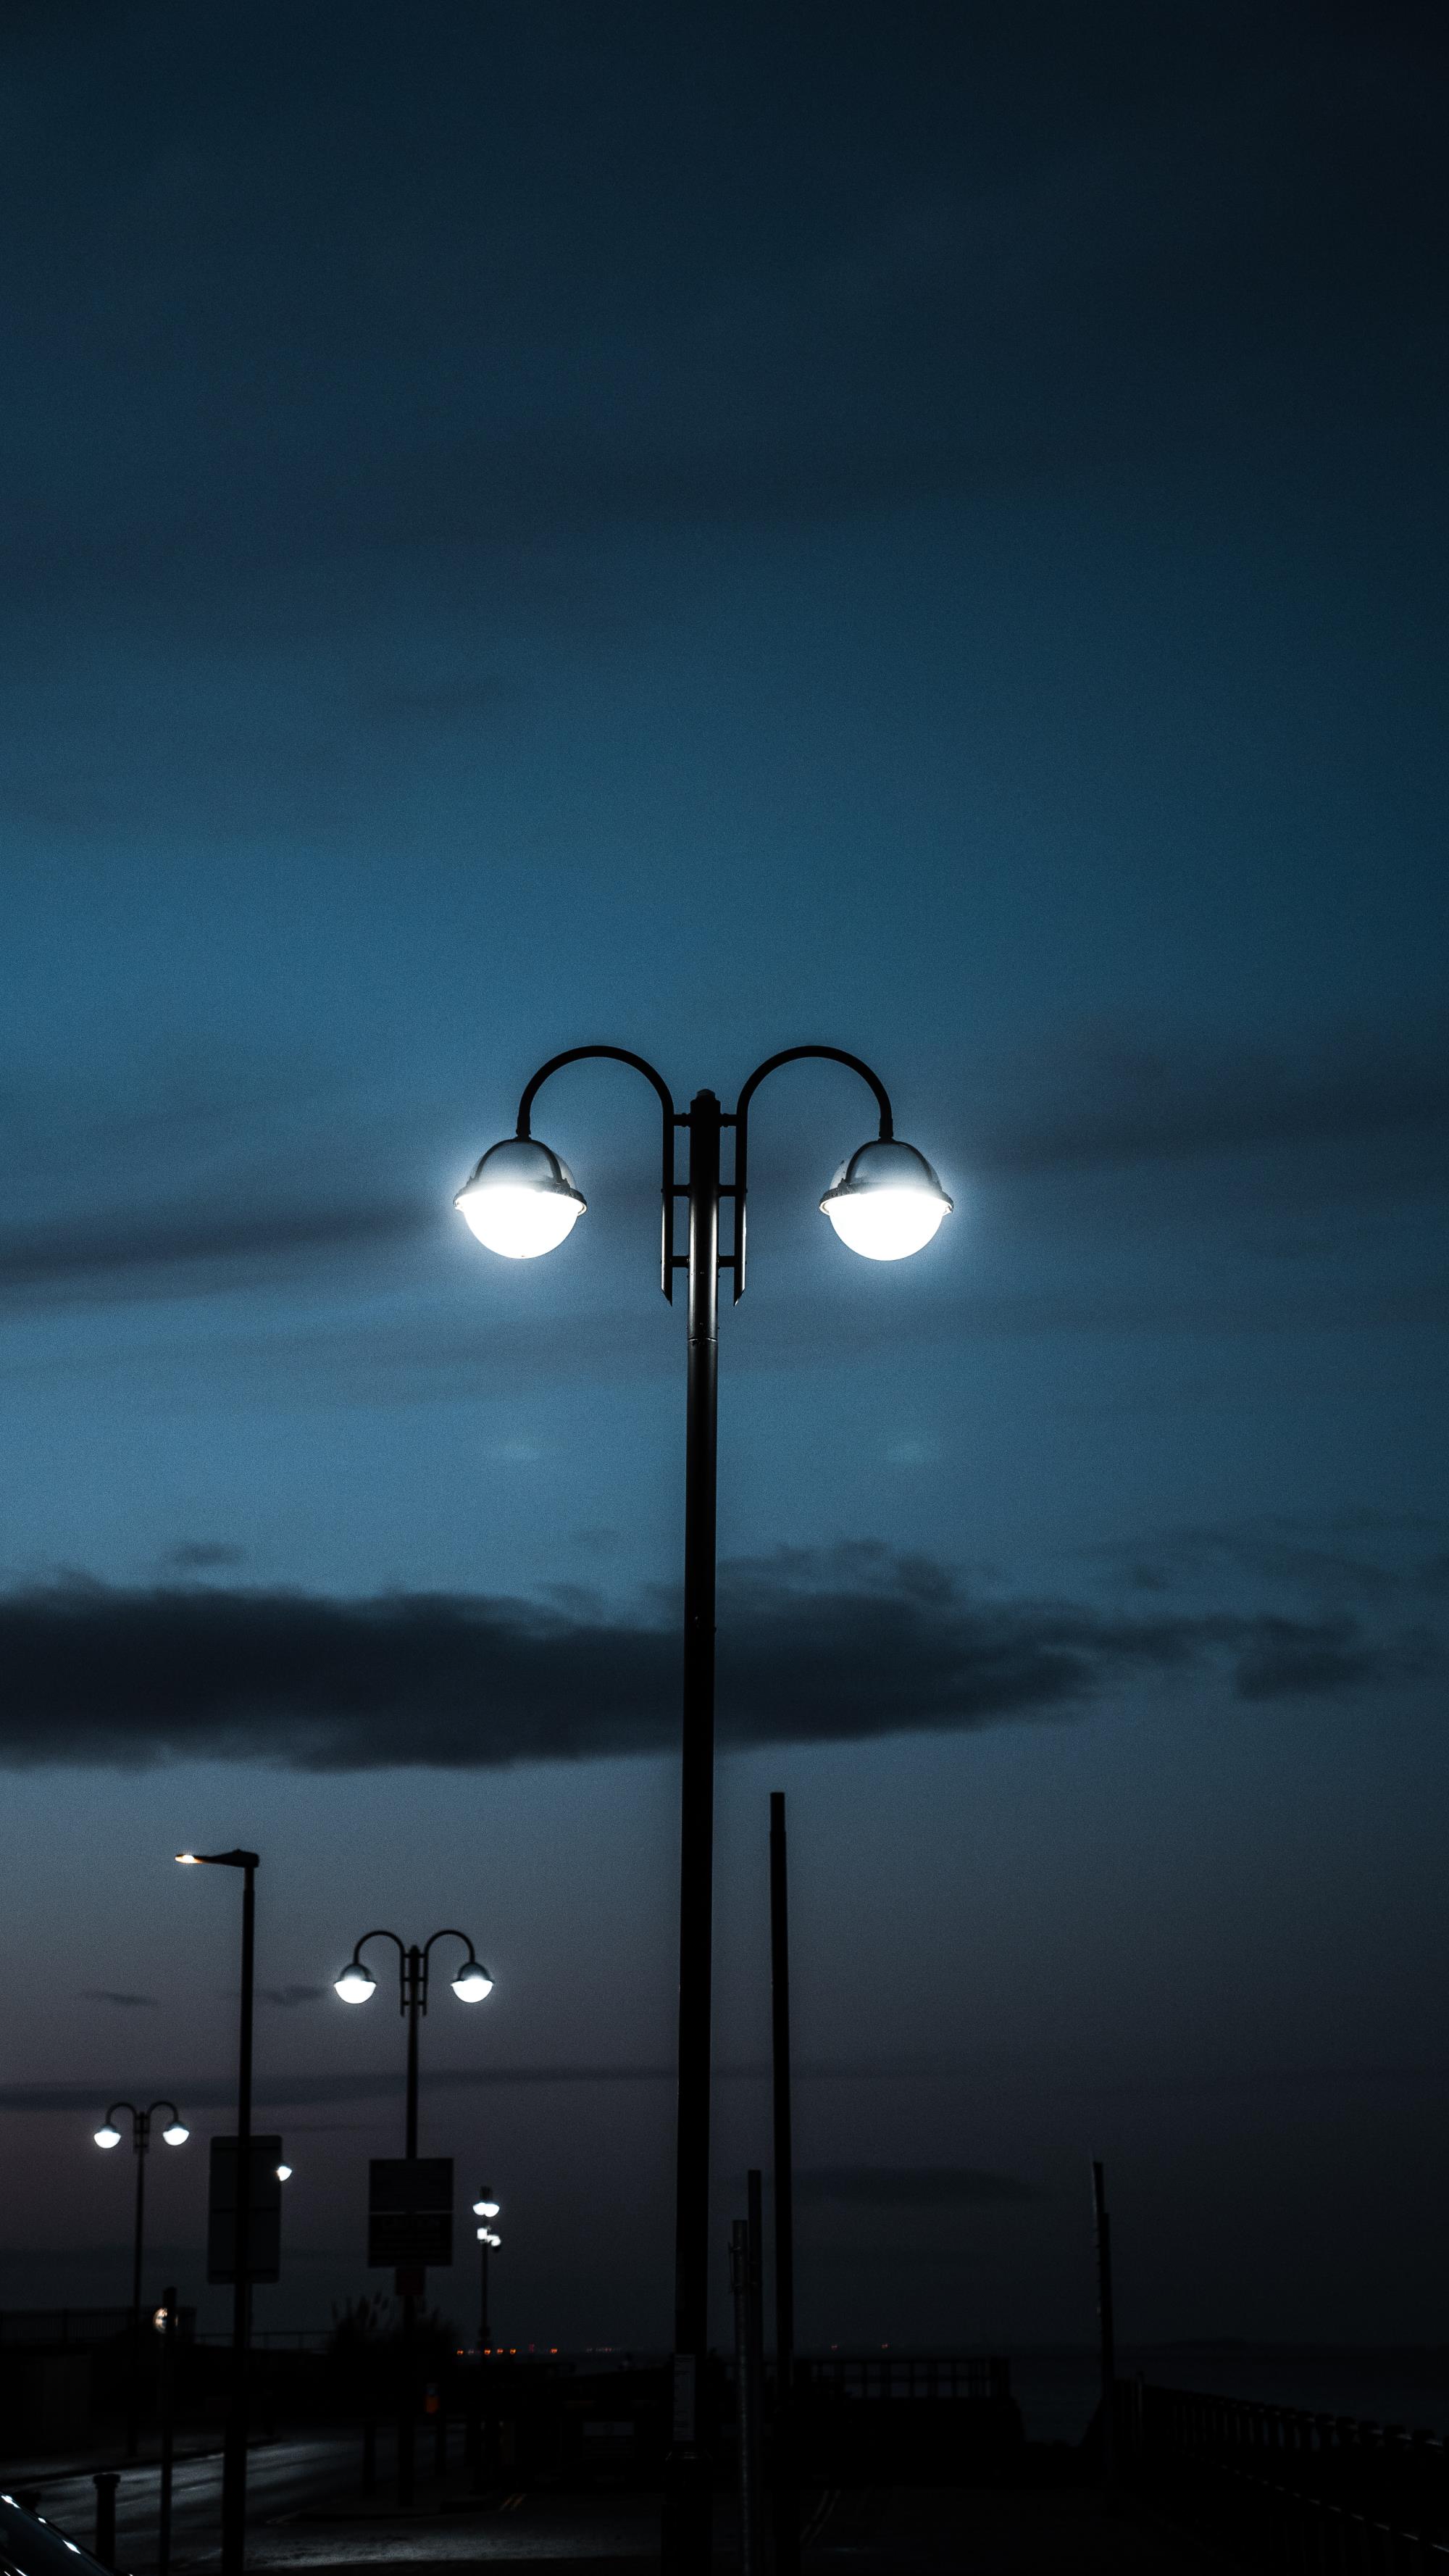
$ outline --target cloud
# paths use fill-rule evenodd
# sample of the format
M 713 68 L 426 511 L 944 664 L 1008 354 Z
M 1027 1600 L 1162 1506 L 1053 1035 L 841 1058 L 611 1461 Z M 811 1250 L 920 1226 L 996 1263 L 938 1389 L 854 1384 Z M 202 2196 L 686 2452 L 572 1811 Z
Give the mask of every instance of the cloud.
M 235 1567 L 245 1562 L 246 1550 L 223 1543 L 196 1541 L 178 1543 L 165 1553 L 163 1562 L 180 1571 L 209 1571 Z
M 81 1999 L 94 2001 L 112 2006 L 128 2008 L 157 2008 L 159 1999 L 149 1995 L 118 1990 L 104 1989 L 80 1990 Z
M 0 1294 L 29 1300 L 41 1296 L 145 1296 L 163 1283 L 174 1294 L 176 1272 L 189 1292 L 217 1281 L 230 1287 L 248 1273 L 392 1245 L 425 1232 L 431 1211 L 417 1203 L 367 1198 L 342 1205 L 301 1207 L 289 1204 L 209 1205 L 199 1201 L 166 1211 L 109 1211 L 103 1223 L 45 1222 L 0 1233 Z
M 802 2205 L 929 2211 L 1028 2201 L 1039 2196 L 1034 2187 L 1008 2175 L 967 2167 L 904 2168 L 830 2167 L 796 2172 L 795 2195 Z
M 582 1596 L 542 1601 L 503 1596 L 395 1592 L 361 1599 L 197 1584 L 129 1590 L 75 1577 L 0 1597 L 0 1655 L 7 1673 L 0 1760 L 14 1767 L 106 1763 L 134 1767 L 175 1759 L 258 1760 L 315 1772 L 404 1767 L 469 1769 L 661 1752 L 676 1744 L 680 1661 L 675 1602 L 651 1592 L 630 1611 L 608 1612 Z M 719 1672 L 722 1731 L 730 1744 L 827 1743 L 1078 1714 L 1107 1690 L 1184 1671 L 1219 1672 L 1244 1700 L 1340 1695 L 1421 1675 L 1438 1656 L 1432 1639 L 1379 1637 L 1351 1616 L 1195 1615 L 1159 1606 L 1131 1615 L 1049 1598 L 992 1599 L 971 1594 L 937 1561 L 858 1541 L 829 1551 L 790 1549 L 721 1567 Z
M 321 2000 L 327 1991 L 322 1985 L 302 1983 L 291 1983 L 280 1986 L 261 1986 L 257 1990 L 262 1998 L 276 2006 L 287 2009 Z
M 500 2065 L 488 2063 L 458 2068 L 423 2068 L 420 2078 L 424 2091 L 674 2083 L 677 2069 L 671 2062 L 639 2063 Z M 393 2100 L 404 2091 L 404 2076 L 392 2071 L 359 2070 L 348 2073 L 260 2075 L 254 2085 L 255 2100 L 270 2107 L 319 2106 Z M 933 2058 L 890 2057 L 840 2061 L 798 2061 L 792 2070 L 795 2081 L 888 2082 L 931 2080 L 945 2072 L 944 2061 Z M 84 2109 L 116 2089 L 114 2083 L 94 2078 L 83 2082 L 24 2082 L 0 2085 L 0 2112 L 51 2113 Z M 235 2099 L 235 2076 L 194 2079 L 186 2088 L 186 2101 L 193 2109 L 228 2108 Z M 771 2071 L 767 2061 L 717 2064 L 712 2071 L 715 2081 L 768 2082 Z

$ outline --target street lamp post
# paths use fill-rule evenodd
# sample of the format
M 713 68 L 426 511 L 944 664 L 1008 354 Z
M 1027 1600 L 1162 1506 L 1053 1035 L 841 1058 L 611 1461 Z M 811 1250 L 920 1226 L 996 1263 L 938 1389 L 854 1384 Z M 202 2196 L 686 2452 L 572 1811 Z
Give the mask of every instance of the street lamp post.
M 501 2238 L 493 2231 L 491 2223 L 500 2213 L 500 2204 L 491 2194 L 490 2187 L 485 2185 L 483 2196 L 473 2204 L 473 2214 L 482 2222 L 476 2230 L 480 2251 L 480 2298 L 479 2349 L 480 2365 L 489 2348 L 489 2253 L 501 2246 Z
M 252 2069 L 254 2001 L 255 1877 L 261 1859 L 257 1853 L 239 1848 L 215 1855 L 177 1854 L 182 1865 L 213 1865 L 239 1869 L 243 1872 L 235 2216 L 231 2394 L 223 2457 L 221 2576 L 242 2576 L 245 2554 L 248 2417 L 248 2358 L 251 2310 L 250 2254 Z
M 746 1198 L 749 1107 L 762 1080 L 787 1063 L 809 1059 L 839 1063 L 858 1075 L 875 1095 L 879 1132 L 843 1163 L 819 1205 L 842 1242 L 873 1260 L 905 1257 L 929 1243 L 952 1203 L 924 1155 L 896 1137 L 885 1085 L 861 1059 L 833 1047 L 805 1046 L 783 1050 L 754 1069 L 730 1113 L 706 1090 L 679 1113 L 665 1080 L 647 1060 L 625 1049 L 595 1045 L 570 1049 L 546 1062 L 523 1089 L 515 1134 L 486 1151 L 454 1203 L 486 1247 L 511 1258 L 530 1258 L 561 1244 L 587 1205 L 566 1164 L 531 1132 L 532 1106 L 543 1083 L 566 1065 L 601 1058 L 630 1065 L 652 1085 L 662 1108 L 661 1288 L 671 1302 L 676 1271 L 687 1275 L 686 1448 L 673 2435 L 666 2471 L 662 2550 L 666 2576 L 700 2576 L 710 2562 L 711 2470 L 698 2410 L 707 2347 L 718 1344 L 719 1279 L 729 1269 L 737 1303 L 746 1285 Z M 675 1208 L 681 1198 L 687 1208 L 687 1250 L 676 1250 Z M 733 1177 L 721 1178 L 721 1145 L 724 1130 L 733 1132 Z M 720 1250 L 723 1200 L 734 1205 L 730 1249 Z M 688 1138 L 687 1179 L 676 1179 L 676 1134 Z
M 115 2102 L 108 2107 L 102 2126 L 94 2133 L 96 2146 L 109 2151 L 122 2143 L 122 2131 L 115 2125 L 118 2112 L 130 2113 L 135 2171 L 135 2192 L 131 2313 L 131 2372 L 127 2432 L 127 2454 L 134 2459 L 138 2449 L 142 2337 L 141 2328 L 141 2296 L 144 2225 L 144 2185 L 152 2119 L 157 2112 L 170 2112 L 170 2121 L 162 2134 L 166 2145 L 176 2147 L 185 2143 L 189 2135 L 173 2102 L 164 2099 L 152 2102 L 144 2111 L 128 2101 Z
M 355 1946 L 352 1958 L 333 1986 L 344 2003 L 365 2004 L 376 1990 L 376 1981 L 361 1954 L 369 1942 L 380 1937 L 394 1943 L 399 1955 L 400 2011 L 407 2021 L 405 2156 L 410 2161 L 417 2159 L 419 2070 L 418 2025 L 427 2010 L 430 1952 L 435 1943 L 444 1938 L 462 1941 L 468 1955 L 450 1982 L 455 1996 L 466 2004 L 482 2001 L 492 1990 L 493 1980 L 476 1955 L 471 1938 L 450 1926 L 432 1934 L 423 1945 L 405 1945 L 398 1934 L 379 1928 L 364 1934 Z M 399 2419 L 398 2468 L 398 2502 L 410 2506 L 414 2489 L 414 2384 L 413 2349 L 416 2321 L 416 2295 L 403 2291 L 403 2396 Z

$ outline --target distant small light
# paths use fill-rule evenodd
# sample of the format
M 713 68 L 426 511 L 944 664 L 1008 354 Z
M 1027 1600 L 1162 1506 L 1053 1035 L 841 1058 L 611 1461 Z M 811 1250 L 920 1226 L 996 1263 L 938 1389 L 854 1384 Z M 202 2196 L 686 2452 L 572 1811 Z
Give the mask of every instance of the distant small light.
M 472 2204 L 474 2214 L 482 2218 L 491 2220 L 500 2214 L 500 2205 L 496 2200 L 484 2198 Z
M 177 2120 L 162 2132 L 164 2142 L 173 2147 L 178 2147 L 187 2142 L 190 2134 L 189 2129 Z
M 113 2149 L 121 2144 L 121 2132 L 107 2122 L 93 2134 L 96 2145 L 105 2150 Z
M 168 2310 L 162 2305 L 154 2311 L 152 2322 L 156 2331 L 164 2333 L 168 2322 Z
M 279 2164 L 276 2170 L 276 2178 L 283 2182 L 291 2178 L 293 2169 L 289 2164 Z
M 189 1851 L 175 1854 L 176 1861 L 182 1865 L 200 1865 L 198 1856 Z

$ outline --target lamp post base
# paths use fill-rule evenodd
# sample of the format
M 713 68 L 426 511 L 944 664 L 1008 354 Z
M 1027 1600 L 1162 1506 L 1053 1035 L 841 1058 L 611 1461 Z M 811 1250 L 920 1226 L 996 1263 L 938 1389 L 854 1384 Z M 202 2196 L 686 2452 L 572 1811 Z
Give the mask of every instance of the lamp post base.
M 713 2464 L 709 2454 L 696 2445 L 679 2445 L 666 2455 L 661 2530 L 661 2576 L 708 2576 L 712 2561 Z

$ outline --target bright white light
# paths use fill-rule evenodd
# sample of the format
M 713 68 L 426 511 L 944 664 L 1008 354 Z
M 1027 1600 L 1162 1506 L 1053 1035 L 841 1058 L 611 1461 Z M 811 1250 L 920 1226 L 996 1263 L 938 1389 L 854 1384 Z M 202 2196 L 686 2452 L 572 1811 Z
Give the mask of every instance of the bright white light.
M 918 1151 L 900 1140 L 880 1139 L 863 1146 L 841 1167 L 820 1205 L 841 1241 L 858 1254 L 878 1261 L 909 1257 L 931 1241 L 952 1204 L 932 1167 Z
M 515 1259 L 534 1258 L 555 1249 L 567 1236 L 586 1205 L 567 1168 L 550 1149 L 534 1140 L 514 1137 L 488 1150 L 454 1202 L 477 1239 L 493 1252 Z
M 177 1862 L 183 1865 L 200 1865 L 198 1856 L 190 1852 L 182 1852 L 175 1856 Z
M 154 2328 L 159 2332 L 164 2332 L 168 2322 L 168 2311 L 163 2305 L 154 2311 L 152 2320 Z
M 95 2144 L 102 2149 L 109 2150 L 118 2146 L 121 2142 L 121 2132 L 108 2122 L 94 2133 Z
M 500 2204 L 495 2200 L 484 2198 L 472 2205 L 474 2214 L 489 2221 L 500 2213 Z
M 454 1994 L 462 2001 L 470 2003 L 484 1999 L 492 1991 L 493 1981 L 484 1966 L 474 1959 L 465 1963 L 451 1982 Z
M 335 1982 L 334 1990 L 343 2001 L 350 2004 L 361 2004 L 368 2000 L 376 1990 L 376 1981 L 360 1961 L 353 1961 Z
M 947 1203 L 919 1190 L 876 1189 L 833 1199 L 823 1206 L 839 1238 L 856 1253 L 877 1260 L 893 1260 L 911 1256 L 932 1240 L 947 1212 Z
M 291 2178 L 293 2169 L 287 2164 L 280 2164 L 276 2169 L 276 2176 L 278 2180 L 284 2182 Z
M 190 2133 L 187 2127 L 177 2121 L 165 2129 L 162 2134 L 164 2140 L 169 2146 L 178 2147 L 188 2140 Z

